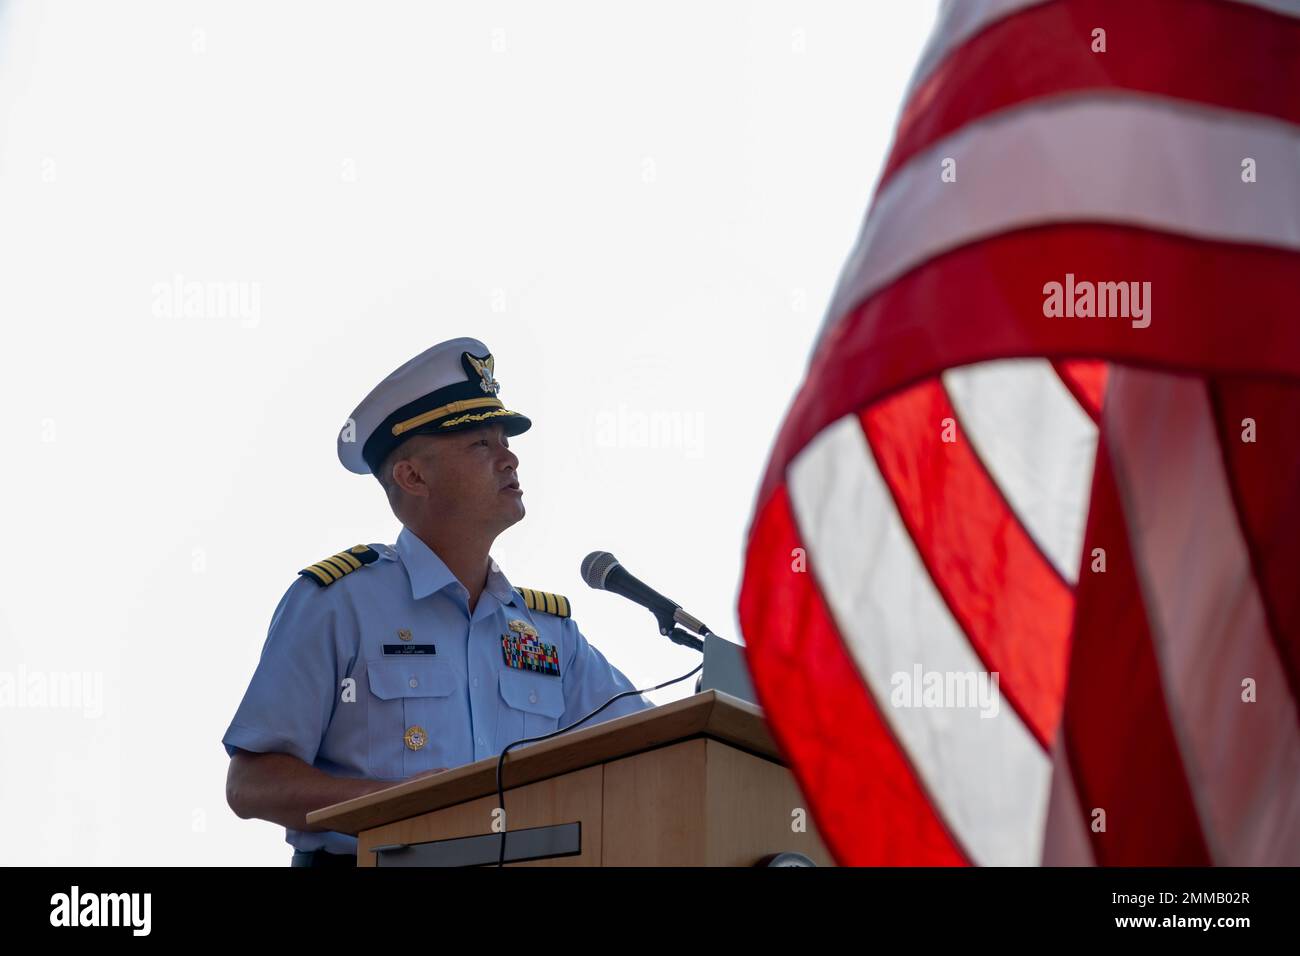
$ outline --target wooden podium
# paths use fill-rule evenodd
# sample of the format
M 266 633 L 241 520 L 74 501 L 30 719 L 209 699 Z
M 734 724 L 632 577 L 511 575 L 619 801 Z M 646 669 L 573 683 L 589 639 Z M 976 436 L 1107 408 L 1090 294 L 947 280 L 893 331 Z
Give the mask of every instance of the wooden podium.
M 750 866 L 776 853 L 801 853 L 819 866 L 834 865 L 814 827 L 796 782 L 783 764 L 758 707 L 713 689 L 690 697 L 510 750 L 503 769 L 507 818 L 506 865 L 665 866 Z M 362 866 L 414 865 L 415 854 L 450 854 L 436 858 L 481 861 L 486 849 L 495 864 L 502 836 L 494 828 L 497 758 L 493 757 L 310 812 L 307 823 L 358 836 L 358 863 Z

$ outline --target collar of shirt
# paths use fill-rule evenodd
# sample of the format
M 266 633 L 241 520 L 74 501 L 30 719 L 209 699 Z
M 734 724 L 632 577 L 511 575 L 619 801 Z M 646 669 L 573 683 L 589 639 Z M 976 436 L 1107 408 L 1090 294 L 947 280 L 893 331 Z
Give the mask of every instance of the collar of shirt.
M 417 536 L 404 526 L 398 537 L 395 549 L 408 574 L 411 584 L 413 599 L 418 600 L 435 593 L 452 584 L 461 584 L 442 559 Z M 489 557 L 489 569 L 483 592 L 490 594 L 502 605 L 512 605 L 515 600 L 515 593 L 511 584 L 495 561 Z

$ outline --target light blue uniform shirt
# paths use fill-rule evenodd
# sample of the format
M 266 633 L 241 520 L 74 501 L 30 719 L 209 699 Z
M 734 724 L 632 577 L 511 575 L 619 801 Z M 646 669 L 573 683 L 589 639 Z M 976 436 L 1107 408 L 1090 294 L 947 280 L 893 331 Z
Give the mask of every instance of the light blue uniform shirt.
M 286 592 L 275 612 L 258 666 L 222 742 L 231 757 L 235 750 L 288 753 L 331 775 L 399 781 L 427 769 L 455 767 L 497 755 L 512 741 L 553 731 L 586 715 L 614 695 L 635 687 L 588 642 L 573 620 L 530 609 L 493 561 L 475 611 L 469 612 L 467 591 L 430 547 L 404 527 L 395 546 L 373 545 L 380 558 L 324 588 L 301 576 Z M 537 630 L 539 641 L 559 647 L 559 676 L 509 667 L 503 655 L 502 635 L 514 635 L 509 622 L 525 621 Z M 286 829 L 286 841 L 297 849 L 356 853 L 356 837 L 338 832 L 308 832 Z M 619 700 L 581 727 L 585 727 L 654 706 L 638 693 Z M 432 644 L 434 654 L 390 654 L 383 648 Z M 407 745 L 407 731 L 421 727 L 428 741 L 416 750 Z

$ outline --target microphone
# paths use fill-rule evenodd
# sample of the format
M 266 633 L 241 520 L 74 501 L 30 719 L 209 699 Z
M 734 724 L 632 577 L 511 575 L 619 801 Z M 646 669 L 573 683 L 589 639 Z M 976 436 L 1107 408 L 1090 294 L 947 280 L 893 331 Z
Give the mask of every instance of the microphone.
M 667 634 L 671 631 L 671 623 L 676 623 L 700 635 L 711 635 L 711 631 L 696 618 L 683 610 L 679 605 L 649 587 L 628 572 L 610 552 L 594 551 L 584 558 L 581 565 L 581 577 L 591 587 L 598 590 L 607 590 L 624 597 L 650 610 L 658 619 L 662 633 Z

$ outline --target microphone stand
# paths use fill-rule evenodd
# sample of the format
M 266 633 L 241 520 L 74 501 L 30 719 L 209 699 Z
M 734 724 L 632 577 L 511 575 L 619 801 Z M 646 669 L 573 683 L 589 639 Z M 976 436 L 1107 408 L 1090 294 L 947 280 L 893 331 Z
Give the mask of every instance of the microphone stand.
M 673 631 L 665 635 L 674 642 L 680 645 L 691 648 L 698 651 L 703 652 L 704 644 L 702 640 L 679 627 L 674 627 Z
M 679 626 L 672 615 L 667 613 L 655 612 L 661 634 L 679 645 L 703 652 L 704 644 L 702 640 Z M 701 632 L 706 635 L 710 633 L 705 626 Z
M 715 663 L 709 665 L 718 679 L 729 679 L 724 676 L 733 673 L 737 668 L 728 664 L 729 656 L 739 653 L 738 648 L 730 642 L 719 637 L 701 622 L 698 630 L 699 638 L 679 625 L 673 611 L 655 611 L 655 616 L 658 622 L 660 633 L 674 642 L 702 653 L 705 657 L 698 669 L 700 673 L 695 683 L 694 692 L 699 693 L 703 686 L 705 678 L 704 668 L 711 658 Z M 754 701 L 752 686 L 746 677 L 744 688 L 729 687 L 728 692 L 749 701 Z M 706 651 L 706 643 L 714 645 Z

